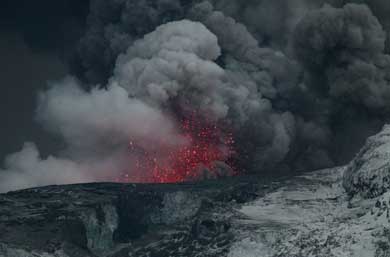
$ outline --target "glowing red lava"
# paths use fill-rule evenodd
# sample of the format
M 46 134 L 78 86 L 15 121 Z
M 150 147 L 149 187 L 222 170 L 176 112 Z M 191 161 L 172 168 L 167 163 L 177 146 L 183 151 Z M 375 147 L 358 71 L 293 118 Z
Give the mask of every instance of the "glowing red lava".
M 163 159 L 155 153 L 143 152 L 141 157 L 137 158 L 136 163 L 136 171 L 130 173 L 134 175 L 126 174 L 120 181 L 125 182 L 152 183 L 175 183 L 189 181 L 194 181 L 203 179 L 205 170 L 210 173 L 215 173 L 215 165 L 217 161 L 224 162 L 228 160 L 234 153 L 234 141 L 232 133 L 223 131 L 216 123 L 204 122 L 195 113 L 188 119 L 184 119 L 181 123 L 181 131 L 182 135 L 189 143 L 173 149 L 162 149 L 166 153 Z M 131 151 L 135 148 L 134 144 L 131 141 L 130 145 Z M 218 174 L 208 174 L 212 177 L 218 177 Z

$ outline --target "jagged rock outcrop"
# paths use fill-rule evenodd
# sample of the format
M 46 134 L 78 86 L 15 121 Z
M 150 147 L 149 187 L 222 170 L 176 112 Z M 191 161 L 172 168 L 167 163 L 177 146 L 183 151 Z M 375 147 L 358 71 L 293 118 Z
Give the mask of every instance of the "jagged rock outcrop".
M 367 139 L 366 144 L 348 166 L 344 175 L 343 184 L 348 193 L 352 196 L 359 195 L 366 198 L 373 198 L 381 195 L 390 189 L 390 125 L 385 125 L 381 132 Z

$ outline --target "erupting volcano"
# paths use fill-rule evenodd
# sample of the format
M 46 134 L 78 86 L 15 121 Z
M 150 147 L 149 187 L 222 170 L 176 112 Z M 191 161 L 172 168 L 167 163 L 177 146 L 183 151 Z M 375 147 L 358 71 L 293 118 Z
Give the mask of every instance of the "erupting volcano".
M 223 176 L 230 176 L 235 175 L 235 170 L 226 164 L 235 152 L 233 134 L 219 124 L 212 122 L 206 122 L 195 113 L 188 118 L 183 118 L 180 127 L 181 135 L 187 142 L 177 147 L 167 147 L 167 149 L 157 149 L 154 153 L 140 148 L 135 142 L 130 142 L 129 147 L 131 153 L 137 152 L 137 156 L 134 170 L 130 174 L 126 173 L 121 175 L 120 182 L 153 183 L 174 183 L 190 181 L 196 181 L 208 178 L 215 178 Z

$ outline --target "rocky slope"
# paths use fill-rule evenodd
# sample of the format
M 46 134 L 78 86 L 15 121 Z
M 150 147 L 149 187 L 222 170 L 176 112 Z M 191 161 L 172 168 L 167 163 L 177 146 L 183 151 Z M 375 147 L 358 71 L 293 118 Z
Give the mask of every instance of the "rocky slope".
M 235 220 L 237 229 L 235 232 L 236 240 L 230 249 L 229 257 L 253 257 L 257 256 L 270 257 L 367 257 L 390 257 L 390 191 L 388 193 L 390 177 L 390 126 L 385 126 L 380 133 L 368 139 L 365 145 L 348 166 L 314 172 L 284 181 L 279 188 L 252 202 L 244 204 L 238 211 L 243 217 Z
M 390 125 L 386 125 L 380 133 L 367 139 L 365 146 L 361 150 L 352 162 L 348 166 L 344 176 L 343 185 L 351 196 L 358 195 L 368 198 L 379 196 L 387 191 L 390 187 Z
M 123 256 L 146 257 L 207 257 L 211 256 L 244 257 L 390 257 L 390 195 L 388 191 L 390 139 L 390 127 L 385 127 L 381 133 L 369 139 L 363 149 L 348 166 L 319 171 L 271 182 L 257 177 L 236 178 L 205 182 L 197 184 L 163 185 L 86 184 L 82 185 L 55 186 L 12 192 L 0 196 L 0 257 L 119 257 Z
M 242 215 L 241 219 L 236 220 L 237 224 L 236 238 L 242 237 L 233 244 L 228 257 L 254 257 L 258 256 L 267 257 L 347 257 L 369 257 L 390 256 L 390 233 L 388 204 L 389 196 L 385 196 L 369 200 L 357 199 L 350 201 L 345 191 L 341 186 L 343 172 L 345 168 L 338 168 L 313 173 L 308 175 L 297 177 L 284 183 L 282 187 L 269 194 L 241 207 L 239 211 Z

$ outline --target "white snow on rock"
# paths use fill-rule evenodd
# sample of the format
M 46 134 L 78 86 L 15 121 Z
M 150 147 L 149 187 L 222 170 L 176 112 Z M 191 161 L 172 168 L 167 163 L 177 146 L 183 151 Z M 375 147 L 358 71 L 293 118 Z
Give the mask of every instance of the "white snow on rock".
M 151 218 L 152 224 L 160 224 L 169 225 L 182 222 L 195 216 L 197 212 L 201 206 L 201 200 L 198 195 L 189 192 L 179 191 L 165 194 L 161 209 L 157 212 L 152 214 Z
M 104 221 L 99 221 L 97 211 L 91 211 L 82 215 L 81 218 L 83 221 L 86 229 L 87 241 L 88 249 L 97 256 L 105 256 L 109 253 L 114 250 L 114 246 L 113 237 L 114 232 L 117 228 L 118 224 L 118 215 L 114 206 L 110 205 L 103 205 L 101 210 L 104 215 Z
M 357 257 L 369 257 L 390 256 L 390 247 L 389 240 L 390 236 L 389 209 L 390 192 L 375 199 L 363 199 L 350 201 L 348 195 L 342 186 L 343 174 L 347 167 L 340 167 L 316 172 L 295 178 L 286 182 L 281 182 L 281 187 L 249 204 L 244 205 L 237 210 L 239 214 L 235 221 L 235 227 L 238 239 L 230 249 L 229 257 Z
M 376 135 L 368 138 L 365 145 L 354 159 L 348 166 L 344 177 L 343 184 L 349 194 L 353 196 L 358 195 L 367 198 L 376 197 L 387 191 L 390 187 L 390 125 L 385 125 L 382 131 Z
M 23 249 L 14 248 L 14 247 L 1 243 L 0 244 L 0 257 L 70 257 L 61 250 L 55 251 L 54 253 L 40 252 L 35 251 L 29 252 Z

